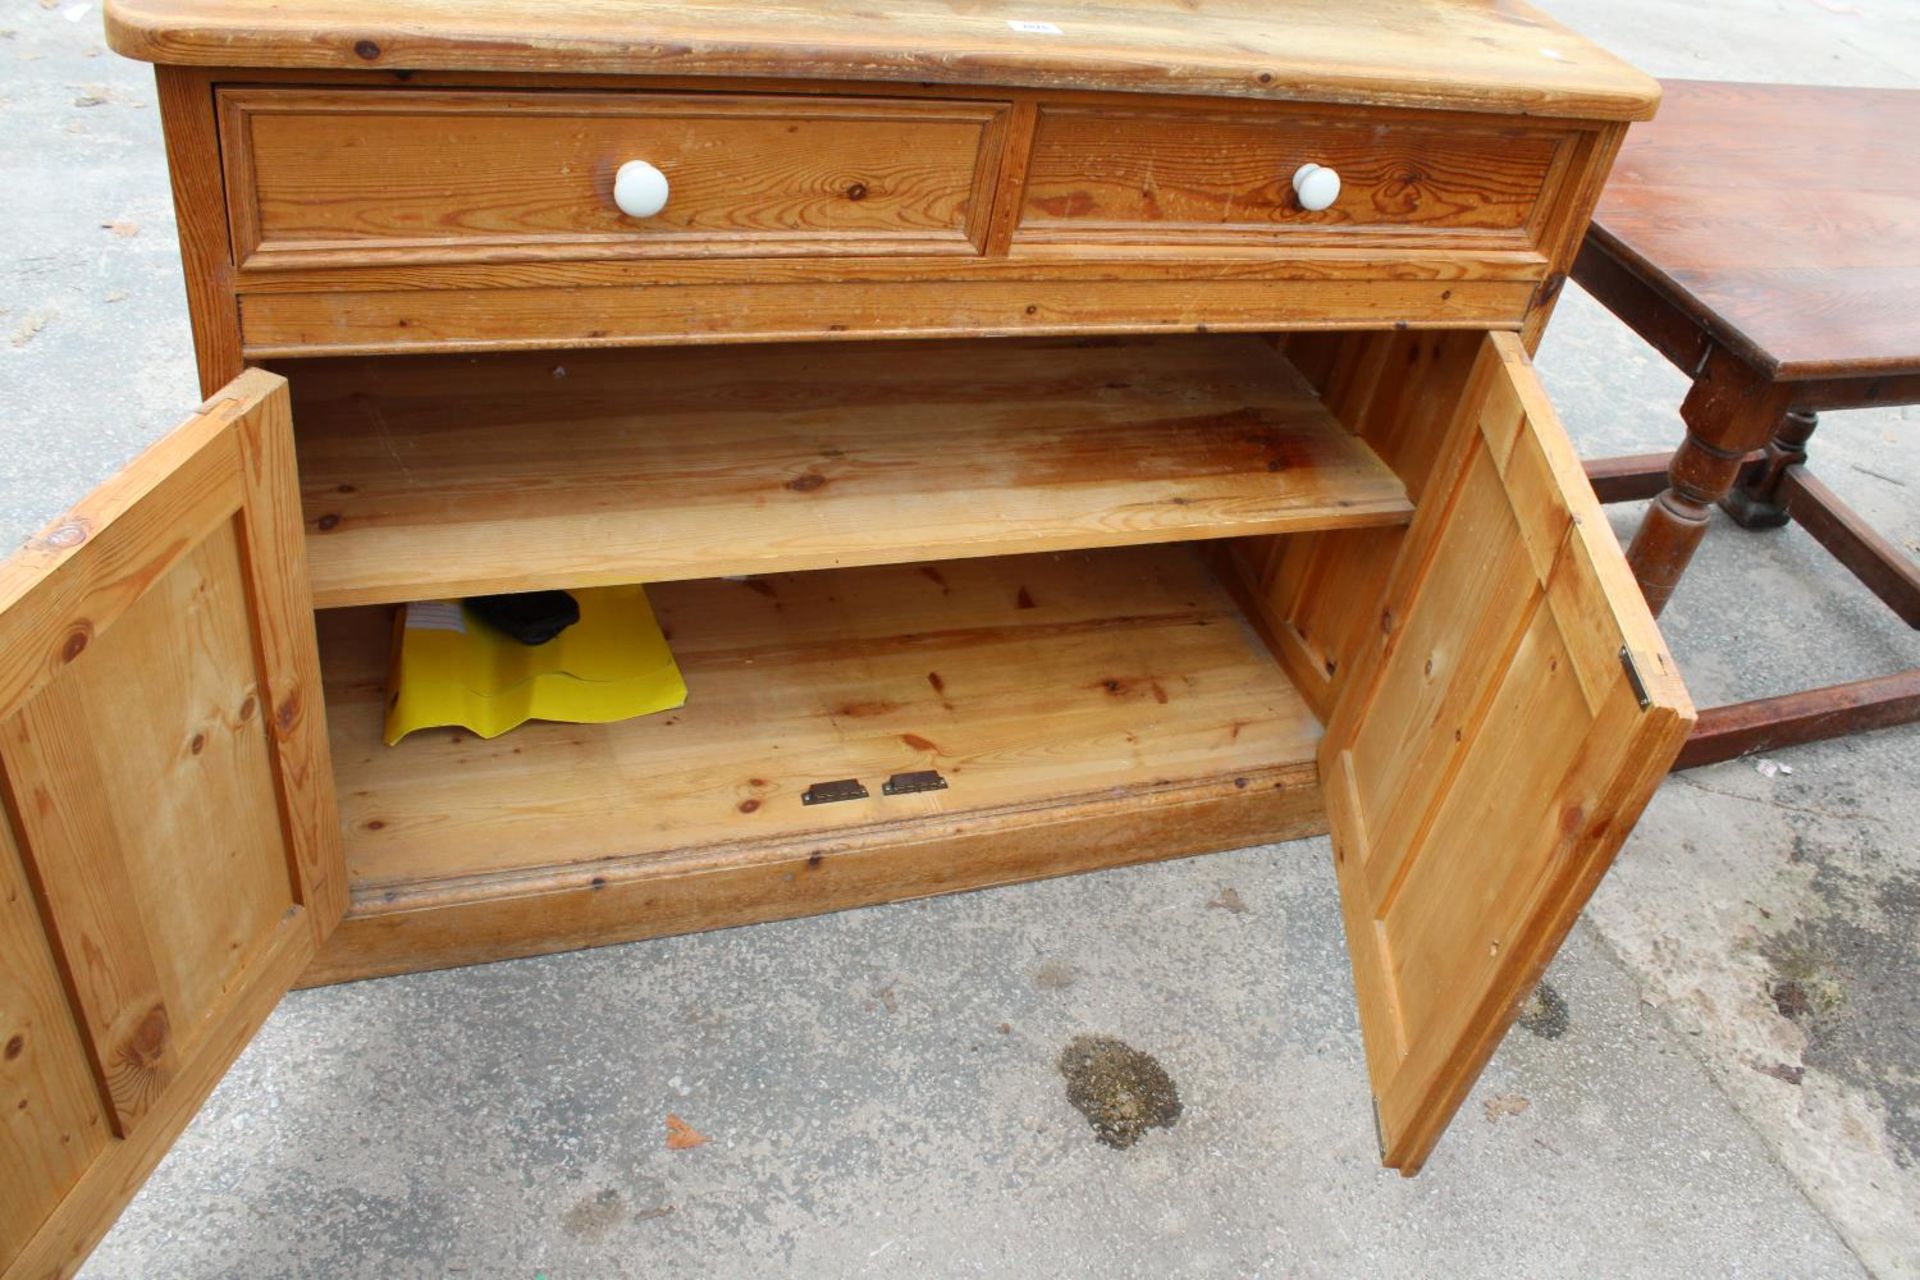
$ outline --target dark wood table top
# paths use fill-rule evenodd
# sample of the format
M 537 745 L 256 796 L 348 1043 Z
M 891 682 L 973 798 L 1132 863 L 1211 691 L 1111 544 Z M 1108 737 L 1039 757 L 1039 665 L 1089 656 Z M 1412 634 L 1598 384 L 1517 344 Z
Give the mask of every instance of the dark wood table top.
M 1597 242 L 1764 375 L 1779 382 L 1920 372 L 1920 92 L 1681 81 L 1668 81 L 1656 120 L 1631 128 L 1590 232 Z

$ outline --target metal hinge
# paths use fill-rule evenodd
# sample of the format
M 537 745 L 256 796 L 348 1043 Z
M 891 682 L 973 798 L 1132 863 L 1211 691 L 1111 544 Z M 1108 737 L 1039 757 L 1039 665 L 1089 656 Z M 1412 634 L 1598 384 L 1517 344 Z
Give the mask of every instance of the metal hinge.
M 869 792 L 856 778 L 813 783 L 801 797 L 803 804 L 812 805 L 855 800 L 868 798 Z
M 1635 657 L 1628 646 L 1622 645 L 1619 651 L 1619 656 L 1629 682 L 1642 710 L 1649 709 L 1652 704 L 1645 681 L 1638 667 Z
M 934 770 L 923 770 L 893 774 L 883 786 L 883 794 L 891 796 L 947 789 L 948 783 L 940 773 Z

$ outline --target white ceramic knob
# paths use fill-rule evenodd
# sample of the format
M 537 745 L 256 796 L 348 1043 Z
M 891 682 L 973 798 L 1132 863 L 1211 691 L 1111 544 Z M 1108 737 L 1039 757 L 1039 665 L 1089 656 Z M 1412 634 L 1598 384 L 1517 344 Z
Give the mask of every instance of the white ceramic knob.
M 614 201 L 623 213 L 633 218 L 645 218 L 658 214 L 666 205 L 669 194 L 668 178 L 655 166 L 643 160 L 633 160 L 622 164 L 616 174 L 614 186 Z
M 1331 168 L 1308 162 L 1299 167 L 1293 176 L 1292 183 L 1302 209 L 1312 212 L 1322 211 L 1333 205 L 1339 196 L 1341 184 L 1338 174 Z

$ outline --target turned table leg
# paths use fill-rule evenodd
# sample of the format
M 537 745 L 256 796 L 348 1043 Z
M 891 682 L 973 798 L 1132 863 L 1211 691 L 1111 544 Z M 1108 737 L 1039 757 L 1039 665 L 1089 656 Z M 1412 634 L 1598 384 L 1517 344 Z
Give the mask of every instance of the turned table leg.
M 1786 412 L 1791 388 L 1763 380 L 1743 363 L 1716 348 L 1702 366 L 1680 411 L 1688 432 L 1669 465 L 1669 487 L 1650 503 L 1628 551 L 1628 561 L 1654 615 L 1662 613 L 1706 530 L 1710 509 L 1732 490 L 1745 456 L 1765 443 Z
M 1790 516 L 1780 494 L 1781 477 L 1789 467 L 1804 464 L 1807 460 L 1806 446 L 1817 424 L 1817 416 L 1810 411 L 1792 410 L 1784 415 L 1765 448 L 1765 459 L 1759 474 L 1731 492 L 1721 501 L 1722 508 L 1739 524 L 1748 529 L 1776 528 L 1788 524 Z

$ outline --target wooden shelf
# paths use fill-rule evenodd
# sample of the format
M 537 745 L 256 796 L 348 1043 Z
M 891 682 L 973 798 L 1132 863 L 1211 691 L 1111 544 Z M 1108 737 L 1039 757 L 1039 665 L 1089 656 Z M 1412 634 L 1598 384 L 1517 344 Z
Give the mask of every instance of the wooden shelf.
M 1262 340 L 1243 334 L 1145 338 L 813 344 L 301 362 L 292 383 L 312 586 L 321 607 L 574 585 L 645 582 L 1406 522 L 1412 508 L 1397 476 L 1332 418 L 1295 369 Z
M 924 879 L 925 893 L 1079 870 L 1323 830 L 1315 762 L 1319 724 L 1193 547 L 1151 547 L 663 584 L 649 590 L 691 690 L 682 710 L 598 727 L 533 722 L 488 742 L 458 730 L 419 731 L 391 749 L 379 742 L 391 610 L 346 608 L 320 615 L 327 708 L 353 897 L 342 948 L 355 956 L 350 971 L 317 971 L 314 981 L 423 965 L 423 949 L 444 963 L 565 946 L 571 929 L 600 942 L 855 905 Z M 684 914 L 672 908 L 668 881 L 708 875 L 761 876 L 735 900 L 709 887 Z M 935 768 L 950 782 L 947 790 L 886 797 L 881 784 L 893 773 Z M 800 800 L 810 783 L 847 778 L 866 784 L 869 799 L 810 806 Z M 648 895 L 596 915 L 604 892 Z M 1087 840 L 1088 817 L 1111 819 L 1111 839 Z M 1080 828 L 1074 840 L 1044 833 L 1069 815 Z M 862 848 L 888 867 L 854 873 Z M 971 855 L 955 851 L 963 837 L 986 841 Z M 430 919 L 433 937 L 405 935 Z

